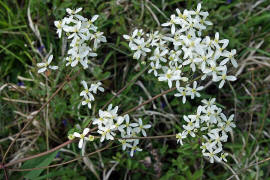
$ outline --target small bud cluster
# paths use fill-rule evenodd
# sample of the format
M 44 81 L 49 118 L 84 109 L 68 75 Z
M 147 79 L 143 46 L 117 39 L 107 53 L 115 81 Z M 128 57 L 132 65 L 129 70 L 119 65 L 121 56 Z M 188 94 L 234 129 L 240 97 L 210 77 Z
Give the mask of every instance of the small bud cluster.
M 183 145 L 183 140 L 189 136 L 194 137 L 198 134 L 202 134 L 202 143 L 201 147 L 203 155 L 209 158 L 211 163 L 213 163 L 215 159 L 218 162 L 222 160 L 227 161 L 225 157 L 226 153 L 222 153 L 223 147 L 223 142 L 227 142 L 228 137 L 228 133 L 232 131 L 232 128 L 236 127 L 233 122 L 234 115 L 232 115 L 228 118 L 222 113 L 222 109 L 217 107 L 215 104 L 215 98 L 208 101 L 204 99 L 202 102 L 203 105 L 198 106 L 196 114 L 189 115 L 183 117 L 187 124 L 183 125 L 184 131 L 176 135 L 177 142 Z
M 79 61 L 85 70 L 88 66 L 88 57 L 96 57 L 97 55 L 95 52 L 99 46 L 101 42 L 106 42 L 106 38 L 103 33 L 98 31 L 98 27 L 94 25 L 94 21 L 95 22 L 99 16 L 95 14 L 90 20 L 78 14 L 83 8 L 79 8 L 75 10 L 66 9 L 68 16 L 59 21 L 55 21 L 54 23 L 57 28 L 57 32 L 60 39 L 63 31 L 66 33 L 68 39 L 71 39 L 70 48 L 68 51 L 68 57 L 66 57 L 66 62 L 67 60 L 66 66 L 70 65 L 73 67 L 77 65 Z

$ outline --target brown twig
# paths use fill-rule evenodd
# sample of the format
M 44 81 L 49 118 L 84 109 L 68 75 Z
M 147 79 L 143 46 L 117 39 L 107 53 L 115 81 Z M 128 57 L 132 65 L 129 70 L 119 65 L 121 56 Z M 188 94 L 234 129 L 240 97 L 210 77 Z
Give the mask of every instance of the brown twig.
M 136 110 L 146 104 L 147 104 L 152 101 L 156 99 L 161 96 L 163 96 L 163 95 L 173 91 L 177 89 L 176 88 L 177 87 L 172 88 L 161 93 L 146 101 L 133 108 L 130 109 L 122 114 L 120 115 L 124 115 Z
M 114 138 L 117 139 L 154 139 L 167 138 L 176 137 L 176 134 L 171 134 L 173 135 L 166 135 L 154 136 L 140 137 L 135 137 L 121 138 Z
M 4 155 L 2 160 L 2 164 L 4 164 L 6 157 L 8 154 L 10 150 L 16 141 L 23 132 L 31 123 L 36 117 L 46 106 L 59 92 L 66 84 L 77 77 L 80 72 L 79 70 L 74 76 L 70 78 L 70 76 L 72 72 L 71 72 L 67 75 L 65 80 L 58 88 L 48 100 L 47 102 L 42 105 L 40 109 L 36 112 L 36 114 L 32 116 L 32 117 L 20 131 L 16 136 L 14 140 L 12 141 Z
M 56 164 L 47 166 L 34 168 L 26 169 L 10 169 L 8 170 L 15 171 L 29 171 L 43 169 L 54 167 L 55 167 L 71 163 L 72 162 L 76 161 L 85 157 L 87 157 L 100 152 L 105 150 L 109 148 L 112 143 L 110 143 L 103 148 L 97 150 L 93 152 L 86 154 L 88 155 L 78 157 L 69 161 L 68 161 L 61 163 Z M 116 145 L 115 147 L 117 147 Z
M 3 169 L 3 167 L 8 167 L 22 162 L 33 159 L 39 157 L 46 155 L 62 148 L 63 147 L 68 146 L 66 145 L 73 143 L 71 142 L 75 142 L 75 140 L 69 140 L 56 147 L 52 149 L 38 154 L 25 158 L 19 159 L 19 160 L 8 163 L 1 167 L 0 165 L 0 169 Z M 92 129 L 89 131 L 91 132 L 97 129 L 96 127 Z
M 256 163 L 254 163 L 245 168 L 238 170 L 240 171 L 234 174 L 228 178 L 226 179 L 229 180 L 231 179 L 238 174 L 240 174 L 240 172 L 248 169 L 256 165 L 258 165 L 270 160 L 270 157 L 267 158 Z
M 6 167 L 1 163 L 0 164 L 0 168 L 3 169 L 4 169 L 4 175 L 6 180 L 8 180 L 8 178 L 9 180 L 8 175 L 6 171 Z
M 114 95 L 113 95 L 109 101 L 102 107 L 102 111 L 103 110 L 111 103 L 114 98 L 121 94 L 124 90 L 135 82 L 139 76 L 140 76 L 146 71 L 149 66 L 149 65 L 147 66 L 140 72 L 127 84 Z
M 4 168 L 26 161 L 32 159 L 42 156 L 46 155 L 55 151 L 73 142 L 74 142 L 74 140 L 70 140 L 50 150 L 36 155 L 21 159 L 20 160 L 9 163 L 2 167 Z M 94 152 L 88 154 L 84 156 L 79 157 L 72 160 L 66 162 L 53 165 L 42 167 L 27 169 L 11 169 L 9 170 L 16 171 L 29 171 L 33 170 L 44 169 L 58 166 L 70 163 L 75 161 L 84 157 L 90 156 L 91 155 L 102 151 L 109 148 L 108 147 L 113 143 L 110 143 L 105 147 Z M 139 137 L 121 138 L 115 138 L 116 140 L 119 139 L 152 139 L 169 138 L 177 136 L 174 134 L 171 135 L 163 135 L 157 136 Z M 99 138 L 101 137 L 97 137 L 95 138 Z
M 20 159 L 16 161 L 11 162 L 4 165 L 4 167 L 8 167 L 22 162 L 33 159 L 39 157 L 46 155 L 60 149 L 73 142 L 74 142 L 74 140 L 71 140 L 67 141 L 60 145 L 54 148 L 44 152 L 28 157 Z
M 69 144 L 74 141 L 68 141 L 48 151 L 32 156 L 15 161 L 7 164 L 3 167 L 7 167 L 18 163 L 23 162 L 27 160 L 33 159 L 38 157 L 43 156 L 50 153 L 55 151 Z M 123 113 L 122 115 L 132 112 L 146 104 L 147 104 L 161 96 L 170 92 L 174 91 L 176 88 L 174 87 L 159 94 L 150 99 L 135 107 Z M 128 139 L 155 139 L 162 138 L 173 137 L 176 135 L 165 135 L 163 136 L 155 136 L 143 137 L 125 138 Z M 96 130 L 98 128 L 96 127 L 90 130 L 90 132 L 92 132 Z M 126 139 L 124 138 L 117 138 L 120 139 Z M 195 78 L 193 81 L 196 80 Z

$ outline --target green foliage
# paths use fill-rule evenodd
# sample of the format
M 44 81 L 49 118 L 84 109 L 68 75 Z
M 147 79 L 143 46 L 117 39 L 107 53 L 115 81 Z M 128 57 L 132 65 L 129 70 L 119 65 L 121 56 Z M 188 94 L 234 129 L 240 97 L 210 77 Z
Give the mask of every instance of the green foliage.
M 24 135 L 16 145 L 8 160 L 13 159 L 17 154 L 19 158 L 31 155 L 33 148 L 37 153 L 46 150 L 47 145 L 52 148 L 67 140 L 67 135 L 78 130 L 77 124 L 86 127 L 101 107 L 112 97 L 111 92 L 115 93 L 134 78 L 141 81 L 147 91 L 152 97 L 167 89 L 166 83 L 157 82 L 152 75 L 148 75 L 147 71 L 138 77 L 145 67 L 133 60 L 127 42 L 122 38 L 122 34 L 128 34 L 137 27 L 149 31 L 162 28 L 157 25 L 156 16 L 160 23 L 165 22 L 176 9 L 194 8 L 199 1 L 192 0 L 188 1 L 181 0 L 161 1 L 126 0 L 120 1 L 108 0 L 35 0 L 30 1 L 0 0 L 0 88 L 7 83 L 15 85 L 23 82 L 25 88 L 5 88 L 0 91 L 0 143 L 1 155 L 7 148 L 10 142 L 2 138 L 16 134 L 20 130 L 27 120 L 26 116 L 35 111 L 47 100 L 64 80 L 66 74 L 70 73 L 71 68 L 66 68 L 62 61 L 65 54 L 62 54 L 63 42 L 57 37 L 53 21 L 63 18 L 66 8 L 84 7 L 83 14 L 87 17 L 96 14 L 101 15 L 97 23 L 109 41 L 99 49 L 97 58 L 93 60 L 94 66 L 86 72 L 81 72 L 79 77 L 67 85 L 63 89 L 51 102 L 48 108 L 48 118 L 51 126 L 46 136 L 46 112 L 42 111 L 28 130 L 30 134 Z M 237 49 L 239 64 L 243 66 L 243 70 L 234 84 L 227 85 L 224 89 L 218 90 L 215 84 L 211 84 L 204 92 L 201 98 L 216 97 L 221 106 L 228 114 L 235 113 L 237 126 L 232 137 L 225 146 L 225 150 L 229 152 L 228 165 L 236 172 L 240 179 L 266 179 L 270 177 L 269 160 L 259 165 L 253 164 L 269 157 L 270 147 L 269 89 L 270 25 L 269 0 L 263 1 L 259 4 L 254 0 L 233 0 L 229 3 L 224 0 L 204 0 L 203 8 L 209 10 L 210 20 L 216 25 L 208 29 L 211 36 L 216 31 L 220 31 L 220 37 L 230 39 L 229 47 Z M 122 151 L 120 146 L 89 157 L 98 174 L 102 179 L 103 169 L 107 171 L 113 166 L 111 159 L 119 163 L 111 175 L 111 179 L 123 179 L 127 177 L 134 179 L 160 179 L 164 180 L 193 179 L 227 179 L 234 173 L 224 164 L 211 164 L 202 157 L 199 146 L 200 138 L 189 139 L 182 147 L 174 139 L 160 140 L 148 140 L 142 141 L 143 152 L 136 152 L 133 158 L 129 157 L 129 152 Z M 153 104 L 148 104 L 144 108 L 148 110 L 159 112 L 165 116 L 154 115 L 146 116 L 139 114 L 144 120 L 153 122 L 153 129 L 149 133 L 153 135 L 170 134 L 180 131 L 183 123 L 182 116 L 194 111 L 199 101 L 193 101 L 184 105 L 170 93 L 165 98 L 161 97 L 154 101 L 157 109 L 153 109 Z M 11 178 L 42 179 L 95 179 L 94 173 L 80 160 L 60 167 L 33 171 L 21 173 L 11 172 Z M 51 44 L 55 62 L 59 63 L 59 71 L 51 73 L 48 77 L 46 87 L 46 78 L 37 73 L 36 63 L 43 61 L 34 51 L 43 51 L 39 41 L 30 28 L 27 16 L 28 3 L 30 3 L 31 15 L 34 23 L 38 26 L 45 48 L 49 50 Z M 80 83 L 83 79 L 89 82 L 101 80 L 106 88 L 106 93 L 96 97 L 96 103 L 91 112 L 84 108 L 79 108 L 81 99 L 78 94 L 82 88 Z M 134 82 L 111 102 L 115 105 L 120 105 L 121 113 L 139 104 L 141 99 L 145 100 L 149 98 L 147 93 Z M 25 162 L 20 168 L 34 168 L 71 160 L 80 154 L 77 148 L 77 144 L 71 144 L 66 152 L 61 152 L 59 158 L 55 158 L 56 152 L 43 157 Z M 26 151 L 22 151 L 21 144 L 28 145 L 39 137 L 36 144 Z M 1 97 L 36 102 L 34 103 L 24 103 L 8 101 Z M 86 152 L 96 151 L 95 147 L 91 143 Z M 175 114 L 176 119 L 170 118 L 167 113 Z M 0 171 L 0 179 L 4 178 L 3 171 Z M 102 147 L 97 141 L 96 147 Z M 29 79 L 23 80 L 19 76 Z M 146 157 L 152 160 L 147 162 Z M 48 145 L 45 138 L 49 139 Z M 247 169 L 248 165 L 254 165 Z M 262 41 L 262 45 L 257 47 Z
M 32 168 L 45 167 L 49 165 L 53 160 L 58 152 L 59 151 L 56 151 L 52 153 L 45 156 L 34 159 L 27 161 L 23 164 L 21 168 L 24 169 Z M 27 172 L 25 172 L 21 175 L 28 179 L 35 179 L 40 176 L 40 174 L 46 169 L 41 169 L 39 170 L 34 170 Z

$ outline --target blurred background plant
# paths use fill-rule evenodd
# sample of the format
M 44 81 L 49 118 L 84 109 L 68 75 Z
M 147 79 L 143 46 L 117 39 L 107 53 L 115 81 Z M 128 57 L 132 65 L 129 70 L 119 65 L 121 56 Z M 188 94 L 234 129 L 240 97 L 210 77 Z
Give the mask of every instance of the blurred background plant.
M 69 83 L 34 120 L 32 124 L 20 137 L 8 157 L 8 161 L 15 160 L 42 152 L 52 148 L 67 140 L 68 130 L 79 124 L 87 125 L 96 111 L 104 105 L 112 95 L 133 79 L 145 67 L 133 59 L 126 40 L 122 38 L 122 34 L 128 34 L 138 27 L 148 31 L 154 30 L 158 26 L 168 20 L 170 14 L 174 13 L 176 8 L 185 9 L 195 8 L 199 1 L 167 0 L 152 1 L 147 0 L 34 0 L 30 1 L 0 0 L 0 79 L 0 152 L 2 157 L 11 141 L 27 121 L 40 107 L 57 88 L 69 72 L 70 68 L 63 68 L 62 60 L 65 54 L 66 43 L 65 39 L 58 39 L 53 22 L 63 18 L 66 8 L 84 7 L 83 15 L 90 18 L 95 14 L 99 14 L 101 18 L 96 22 L 107 38 L 108 43 L 102 45 L 92 67 L 81 73 L 77 79 Z M 237 81 L 227 85 L 222 90 L 218 90 L 217 84 L 209 83 L 201 98 L 215 97 L 227 109 L 223 110 L 229 114 L 234 113 L 237 127 L 225 147 L 225 151 L 229 153 L 228 163 L 224 164 L 217 163 L 211 164 L 202 157 L 199 147 L 199 140 L 191 140 L 183 146 L 177 145 L 175 139 L 145 140 L 141 141 L 144 151 L 137 153 L 131 159 L 128 153 L 120 151 L 120 147 L 114 148 L 66 165 L 53 168 L 19 173 L 9 171 L 10 180 L 23 177 L 30 179 L 132 179 L 214 179 L 266 179 L 270 177 L 269 160 L 259 164 L 257 163 L 270 157 L 270 107 L 269 102 L 270 76 L 269 72 L 270 64 L 270 0 L 205 0 L 202 5 L 210 14 L 209 19 L 215 24 L 209 31 L 213 37 L 215 31 L 219 31 L 221 37 L 230 40 L 230 49 L 237 49 L 239 66 L 235 71 L 238 77 Z M 183 122 L 182 116 L 194 110 L 198 102 L 187 103 L 183 105 L 179 99 L 171 95 L 167 94 L 131 114 L 134 117 L 143 117 L 152 121 L 154 127 L 148 135 L 159 135 L 177 133 Z M 134 85 L 123 91 L 112 103 L 119 106 L 123 112 L 156 95 L 168 89 L 166 83 L 157 82 L 153 76 L 145 73 L 136 80 Z M 40 167 L 73 159 L 81 155 L 76 143 L 72 144 L 54 153 L 16 165 L 15 168 L 27 168 Z M 90 111 L 85 108 L 79 109 L 80 99 L 78 93 L 81 89 L 80 81 L 84 79 L 88 81 L 102 80 L 107 92 L 105 96 L 98 96 Z M 38 74 L 36 65 L 50 50 L 54 56 L 54 63 L 59 62 L 59 71 L 49 73 L 45 76 Z M 90 152 L 102 147 L 98 141 L 91 145 L 86 150 Z M 40 36 L 32 30 L 36 25 L 40 32 Z M 4 179 L 4 172 L 0 171 L 0 178 Z M 28 5 L 30 10 L 27 16 Z M 32 18 L 33 24 L 28 20 Z

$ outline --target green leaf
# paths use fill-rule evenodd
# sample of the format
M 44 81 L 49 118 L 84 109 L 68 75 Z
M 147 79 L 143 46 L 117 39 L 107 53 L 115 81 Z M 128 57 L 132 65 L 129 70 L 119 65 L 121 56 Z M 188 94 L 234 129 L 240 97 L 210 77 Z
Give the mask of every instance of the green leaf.
M 24 163 L 21 168 L 24 169 L 34 168 L 48 166 L 53 160 L 58 152 L 59 151 L 56 151 L 52 153 L 45 156 L 44 156 L 30 160 Z M 24 177 L 30 179 L 35 179 L 46 169 L 38 169 L 40 170 L 35 170 L 27 172 L 23 174 Z

